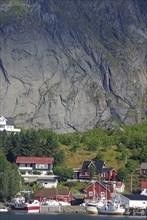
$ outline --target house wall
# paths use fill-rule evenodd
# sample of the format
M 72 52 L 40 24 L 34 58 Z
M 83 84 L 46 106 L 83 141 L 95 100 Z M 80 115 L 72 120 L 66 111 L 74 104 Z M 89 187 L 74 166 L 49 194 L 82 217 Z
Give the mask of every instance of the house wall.
M 147 170 L 145 169 L 141 169 L 140 172 L 142 174 L 147 174 Z
M 37 182 L 41 184 L 44 188 L 57 188 L 58 180 L 56 179 L 53 179 L 49 180 L 37 180 Z
M 103 195 L 108 198 L 106 199 L 109 200 L 111 199 L 111 195 L 109 191 L 104 188 L 100 183 L 99 185 L 96 181 L 96 183 L 89 186 L 85 191 L 85 200 L 91 200 L 96 199 L 101 197 L 101 195 Z
M 141 200 L 129 200 L 127 197 L 123 196 L 120 195 L 120 199 L 123 205 L 124 204 L 128 209 L 128 207 L 139 208 L 146 208 L 147 206 L 147 201 Z

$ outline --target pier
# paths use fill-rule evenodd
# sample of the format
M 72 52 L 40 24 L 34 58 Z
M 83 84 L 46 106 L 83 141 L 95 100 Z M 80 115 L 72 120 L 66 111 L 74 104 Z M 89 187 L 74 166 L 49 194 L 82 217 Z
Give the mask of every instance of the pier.
M 140 208 L 130 208 L 126 210 L 126 215 L 131 216 L 147 216 L 147 207 L 146 209 L 142 208 L 138 207 Z

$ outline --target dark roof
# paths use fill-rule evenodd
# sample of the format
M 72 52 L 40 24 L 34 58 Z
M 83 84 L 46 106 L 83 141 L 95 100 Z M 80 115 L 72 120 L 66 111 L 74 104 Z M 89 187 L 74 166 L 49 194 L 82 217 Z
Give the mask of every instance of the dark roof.
M 88 167 L 91 161 L 84 161 L 82 166 L 82 170 L 84 170 L 88 169 Z
M 13 118 L 9 117 L 6 117 L 7 121 L 6 124 L 9 125 L 14 125 L 14 123 Z
M 66 196 L 70 194 L 70 192 L 66 189 L 56 189 L 42 188 L 43 189 L 39 189 L 35 194 L 35 198 L 37 197 L 46 198 L 44 197 L 49 198 L 51 198 L 56 197 L 60 195 L 65 196 L 66 194 Z
M 90 164 L 93 164 L 95 167 L 97 171 L 102 172 L 103 164 L 104 166 L 104 161 L 100 160 L 98 161 L 84 161 L 82 166 L 82 170 L 87 170 Z
M 104 161 L 100 160 L 98 161 L 92 161 L 92 162 L 95 166 L 97 171 L 102 172 L 103 167 L 104 163 Z
M 103 168 L 102 171 L 102 173 L 107 173 L 111 171 L 112 170 L 114 169 L 112 168 Z
M 131 200 L 145 200 L 146 201 L 147 200 L 147 196 L 138 194 L 132 194 L 134 195 L 126 194 L 121 194 L 125 197 L 126 197 Z
M 146 162 L 142 162 L 144 163 L 141 163 L 141 169 L 147 169 L 147 163 Z

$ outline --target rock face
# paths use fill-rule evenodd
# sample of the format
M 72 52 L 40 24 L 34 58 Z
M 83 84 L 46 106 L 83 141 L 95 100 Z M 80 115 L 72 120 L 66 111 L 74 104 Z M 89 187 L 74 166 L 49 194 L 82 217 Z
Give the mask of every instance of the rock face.
M 1 51 L 0 66 L 0 114 L 6 117 L 13 117 L 16 125 L 27 128 L 50 128 L 57 132 L 68 132 L 81 131 L 99 126 L 108 127 L 119 124 L 132 124 L 139 123 L 146 119 L 146 115 L 147 111 L 146 106 L 147 85 L 146 79 L 147 75 L 147 15 L 146 11 L 147 5 L 147 0 L 131 0 L 127 1 L 121 0 L 114 1 L 110 0 L 32 0 L 19 1 L 0 0 L 0 11 L 1 15 L 0 24 Z

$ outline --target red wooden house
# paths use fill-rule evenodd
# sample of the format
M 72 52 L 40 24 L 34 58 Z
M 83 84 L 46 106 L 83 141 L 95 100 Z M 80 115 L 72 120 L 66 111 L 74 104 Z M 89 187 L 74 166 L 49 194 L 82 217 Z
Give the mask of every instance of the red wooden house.
M 65 202 L 68 202 L 70 205 L 74 199 L 73 198 L 72 194 L 66 189 L 59 189 L 51 188 L 53 189 L 45 188 L 41 188 L 43 189 L 39 189 L 35 194 L 35 199 L 39 200 L 37 201 L 53 200 Z
M 113 197 L 112 196 L 113 193 L 110 188 L 98 181 L 95 182 L 90 185 L 84 190 L 85 202 L 92 200 L 97 200 L 101 198 L 101 197 L 105 197 L 108 201 L 109 200 Z
M 141 174 L 147 174 L 147 162 L 143 162 L 142 164 L 141 162 L 140 173 Z
M 105 180 L 115 180 L 116 176 L 116 172 L 115 169 L 111 168 L 106 168 L 105 162 L 101 160 L 97 161 L 84 161 L 81 169 L 76 169 L 75 172 L 76 178 L 81 179 L 87 179 L 93 177 L 100 177 Z M 92 176 L 91 170 L 95 171 L 94 172 L 94 175 Z

